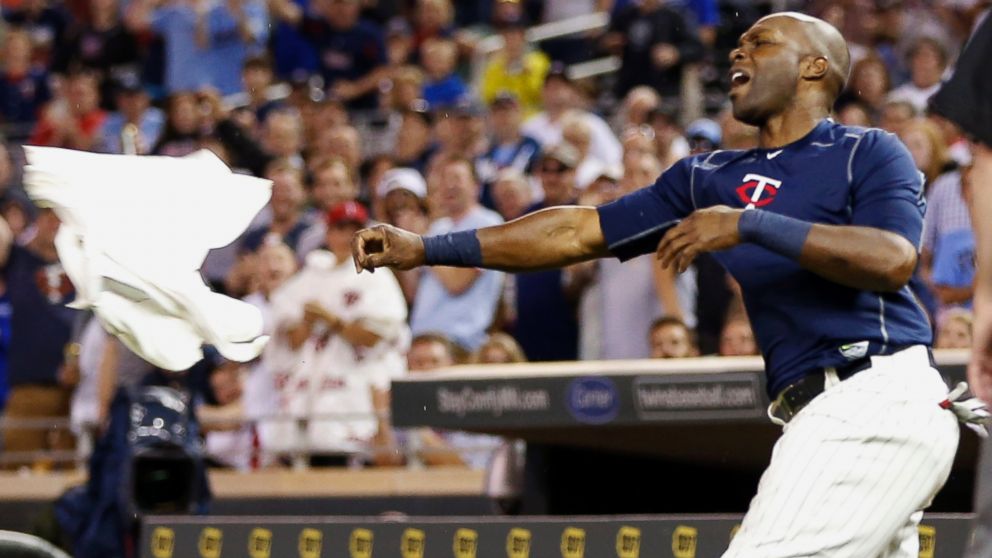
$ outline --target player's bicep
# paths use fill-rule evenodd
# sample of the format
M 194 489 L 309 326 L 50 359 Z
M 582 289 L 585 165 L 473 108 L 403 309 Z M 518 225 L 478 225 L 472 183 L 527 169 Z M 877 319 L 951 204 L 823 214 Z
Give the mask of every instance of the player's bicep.
M 909 241 L 914 248 L 919 248 L 922 236 L 925 201 L 923 196 L 924 180 L 907 149 L 894 136 L 878 134 L 863 140 L 869 143 L 862 153 L 855 153 L 852 165 L 852 194 L 851 205 L 853 225 L 872 227 L 895 233 Z
M 623 261 L 654 251 L 665 233 L 693 210 L 689 194 L 689 162 L 682 160 L 660 176 L 655 184 L 631 193 L 598 208 L 600 227 L 608 252 Z

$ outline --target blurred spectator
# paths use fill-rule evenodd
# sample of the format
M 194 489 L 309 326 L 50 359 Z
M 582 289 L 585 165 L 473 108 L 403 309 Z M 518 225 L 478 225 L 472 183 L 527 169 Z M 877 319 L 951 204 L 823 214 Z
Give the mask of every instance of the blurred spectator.
M 298 352 L 298 363 L 292 370 L 276 370 L 281 412 L 307 421 L 305 434 L 297 431 L 295 420 L 282 422 L 283 435 L 274 440 L 282 451 L 295 449 L 303 441 L 314 454 L 311 465 L 341 465 L 365 451 L 386 419 L 375 415 L 388 412 L 386 393 L 390 380 L 406 372 L 403 356 L 409 343 L 405 301 L 392 273 L 357 275 L 351 256 L 351 238 L 367 221 L 367 211 L 357 202 L 344 202 L 333 207 L 327 214 L 326 245 L 330 252 L 316 251 L 310 254 L 302 271 L 285 283 L 272 297 L 272 308 L 277 329 Z M 348 415 L 335 418 L 331 414 Z
M 502 332 L 494 332 L 488 336 L 484 343 L 476 350 L 472 357 L 472 362 L 479 364 L 505 364 L 526 362 L 526 358 L 522 349 L 512 336 Z
M 867 105 L 857 100 L 851 100 L 842 105 L 838 105 L 836 110 L 837 120 L 840 124 L 847 126 L 872 127 L 876 124 Z
M 302 172 L 284 159 L 278 159 L 271 165 L 266 177 L 272 181 L 272 194 L 268 207 L 271 212 L 271 223 L 249 230 L 241 240 L 240 247 L 241 252 L 255 253 L 263 244 L 277 240 L 286 244 L 299 255 L 301 238 L 308 228 L 308 224 L 303 218 L 303 204 L 305 200 L 305 194 L 302 182 Z
M 512 327 L 514 336 L 523 348 L 530 361 L 552 361 L 575 360 L 578 356 L 577 290 L 569 289 L 565 273 L 560 268 L 546 271 L 519 273 L 515 275 L 515 322 Z M 575 148 L 564 142 L 545 151 L 536 169 L 544 192 L 544 199 L 529 208 L 528 213 L 550 207 L 577 203 L 576 175 L 575 170 L 579 163 L 579 155 Z
M 925 253 L 924 264 L 930 263 L 930 280 L 940 305 L 937 318 L 939 324 L 943 313 L 954 307 L 970 308 L 974 294 L 975 264 L 975 238 L 968 212 L 971 201 L 972 178 L 970 165 L 960 172 L 942 175 L 940 179 L 942 190 L 936 201 L 938 205 L 936 210 L 928 209 L 926 224 L 932 224 L 936 230 L 932 235 L 925 227 L 923 239 L 932 241 L 932 254 Z M 959 191 L 961 200 L 955 199 Z M 932 190 L 932 195 L 938 195 L 936 191 Z M 932 211 L 934 216 L 928 219 Z
M 317 59 L 326 90 L 330 96 L 345 103 L 352 109 L 371 109 L 377 106 L 376 93 L 380 77 L 377 69 L 386 63 L 385 38 L 381 29 L 374 23 L 360 19 L 360 0 L 329 0 L 325 2 L 316 2 L 312 7 L 320 13 L 308 13 L 298 5 L 289 0 L 272 0 L 270 4 L 274 16 L 298 27 L 301 33 L 310 43 L 317 53 Z
M 380 210 L 380 217 L 383 222 L 394 225 L 418 234 L 425 234 L 428 226 L 426 201 L 427 195 L 427 186 L 422 176 L 415 169 L 405 168 L 395 168 L 387 171 L 383 174 L 377 185 L 376 192 Z
M 464 98 L 451 108 L 442 108 L 435 112 L 434 138 L 437 142 L 437 157 L 452 157 L 465 158 L 473 161 L 487 150 L 487 142 L 484 117 L 485 109 L 472 98 Z
M 412 30 L 407 20 L 401 16 L 391 18 L 387 23 L 385 31 L 386 35 L 386 41 L 387 63 L 390 68 L 394 68 L 408 66 L 414 53 L 413 48 L 414 44 Z
M 904 143 L 911 154 L 918 170 L 923 174 L 925 181 L 925 191 L 929 193 L 930 188 L 941 175 L 956 169 L 956 165 L 950 157 L 940 129 L 930 120 L 923 118 L 916 118 L 903 125 L 898 133 L 900 140 Z
M 432 38 L 425 41 L 421 48 L 421 58 L 427 78 L 423 86 L 423 98 L 431 108 L 444 107 L 453 105 L 466 96 L 469 92 L 468 87 L 455 71 L 457 60 L 457 47 L 453 41 L 437 38 Z
M 78 381 L 78 344 L 70 344 L 72 329 L 79 312 L 66 306 L 74 297 L 75 291 L 60 262 L 55 247 L 55 238 L 61 224 L 52 209 L 40 209 L 36 218 L 33 237 L 24 247 L 15 243 L 5 223 L 0 223 L 0 261 L 12 310 L 11 339 L 8 366 L 9 396 L 3 417 L 5 421 L 15 422 L 24 419 L 32 419 L 68 417 L 71 391 Z M 4 452 L 22 452 L 72 449 L 73 442 L 67 430 L 58 429 L 10 427 L 4 431 Z
M 663 170 L 667 169 L 675 163 L 689 154 L 689 145 L 678 122 L 678 113 L 670 107 L 663 106 L 652 113 L 648 119 L 654 131 L 657 150 L 656 154 Z
M 614 259 L 598 260 L 594 268 L 596 288 L 588 294 L 593 300 L 584 302 L 582 318 L 583 340 L 583 358 L 608 359 L 648 358 L 651 353 L 650 341 L 645 334 L 658 317 L 666 315 L 695 324 L 695 269 L 691 268 L 686 273 L 678 275 L 671 269 L 662 268 L 652 253 L 624 263 Z M 627 158 L 632 164 L 626 171 L 616 190 L 604 202 L 633 191 L 653 182 L 661 171 L 654 154 L 642 153 Z M 595 334 L 590 338 L 586 330 L 591 327 Z
M 540 109 L 542 89 L 550 64 L 548 57 L 538 50 L 529 50 L 525 35 L 527 22 L 521 17 L 498 22 L 498 27 L 504 42 L 503 48 L 491 55 L 484 68 L 480 91 L 481 99 L 492 106 L 496 100 L 506 93 L 517 99 L 524 116 L 530 117 Z
M 157 143 L 165 125 L 165 114 L 159 109 L 150 105 L 150 98 L 144 86 L 135 78 L 129 77 L 119 82 L 115 88 L 116 105 L 117 110 L 108 115 L 101 129 L 98 150 L 109 153 L 122 153 L 126 151 L 136 154 L 148 154 Z
M 177 92 L 169 96 L 167 103 L 165 128 L 151 150 L 151 154 L 178 157 L 184 156 L 196 151 L 201 133 L 200 124 L 200 106 L 198 96 L 191 92 Z
M 23 0 L 14 10 L 4 10 L 4 19 L 13 27 L 26 30 L 30 37 L 34 62 L 47 67 L 50 63 L 50 59 L 56 46 L 62 43 L 69 17 L 60 1 L 52 6 L 48 0 Z
M 624 98 L 622 105 L 617 114 L 617 130 L 622 133 L 629 128 L 647 125 L 649 124 L 649 116 L 660 106 L 661 100 L 657 92 L 649 86 L 638 86 L 631 89 Z
M 846 89 L 837 100 L 836 106 L 840 107 L 856 101 L 866 108 L 872 122 L 877 119 L 883 108 L 890 90 L 891 82 L 887 67 L 882 59 L 873 55 L 869 55 L 858 61 L 853 65 Z
M 413 27 L 413 46 L 415 59 L 420 65 L 424 65 L 422 46 L 429 40 L 435 38 L 442 38 L 453 39 L 460 42 L 459 50 L 467 46 L 457 35 L 453 26 L 455 10 L 450 0 L 416 0 L 412 19 Z
M 343 159 L 333 156 L 328 156 L 317 163 L 313 168 L 310 189 L 310 199 L 315 211 L 322 215 L 338 204 L 356 200 L 358 196 L 358 189 L 347 165 Z M 296 245 L 296 251 L 301 258 L 323 244 L 327 233 L 326 220 L 317 218 L 302 235 Z
M 542 95 L 544 110 L 526 121 L 522 128 L 523 134 L 533 138 L 544 148 L 556 145 L 562 141 L 562 120 L 569 109 L 578 108 L 577 94 L 564 66 L 556 63 L 551 66 L 545 80 Z M 590 154 L 606 164 L 616 164 L 622 160 L 622 148 L 608 125 L 600 117 L 584 111 L 583 117 L 589 124 L 591 131 Z
M 430 371 L 455 365 L 454 354 L 455 350 L 451 340 L 441 334 L 431 333 L 423 333 L 413 337 L 407 356 L 407 365 L 410 372 Z
M 415 428 L 396 432 L 396 440 L 403 446 L 417 449 L 416 458 L 428 466 L 466 466 L 473 469 L 486 470 L 490 478 L 495 474 L 494 451 L 502 442 L 499 437 L 455 431 L 443 431 L 426 428 Z M 414 337 L 407 355 L 407 363 L 410 373 L 425 372 L 454 365 L 456 348 L 450 340 L 443 335 L 435 333 L 426 333 Z M 497 334 L 499 338 L 487 337 L 476 354 L 481 357 L 484 347 L 495 347 L 506 348 L 506 355 L 498 356 L 497 350 L 490 352 L 491 356 L 499 358 L 507 357 L 514 358 L 512 338 L 507 342 L 505 334 Z M 487 478 L 487 489 L 495 483 Z
M 377 212 L 383 222 L 417 234 L 426 234 L 430 225 L 427 204 L 427 187 L 423 178 L 416 170 L 408 168 L 395 168 L 385 172 L 379 181 L 376 191 Z M 402 289 L 407 303 L 412 307 L 419 286 L 420 272 L 416 270 L 398 271 L 394 271 Z
M 562 140 L 576 149 L 579 163 L 575 171 L 575 186 L 580 190 L 584 190 L 591 182 L 597 178 L 605 164 L 590 153 L 592 132 L 588 122 L 580 111 L 570 111 L 562 120 Z
M 680 94 L 681 72 L 683 65 L 697 61 L 702 57 L 703 49 L 694 27 L 689 26 L 682 14 L 664 5 L 663 0 L 642 0 L 623 10 L 611 20 L 609 30 L 602 40 L 604 48 L 622 57 L 616 88 L 616 96 L 623 98 L 631 88 L 640 85 L 649 85 L 665 97 L 674 97 Z
M 318 134 L 316 140 L 310 147 L 310 163 L 317 163 L 324 157 L 330 156 L 339 158 L 345 163 L 353 180 L 357 180 L 360 175 L 360 169 L 363 156 L 360 136 L 355 127 L 345 124 L 329 128 Z
M 677 318 L 669 316 L 663 316 L 653 322 L 649 331 L 650 358 L 685 358 L 698 356 L 698 350 L 696 346 L 693 333 L 683 321 Z
M 758 355 L 759 353 L 750 324 L 746 317 L 742 316 L 733 317 L 732 315 L 726 322 L 723 327 L 720 338 L 719 351 L 719 356 L 749 356 Z
M 476 160 L 476 171 L 483 185 L 482 201 L 488 207 L 494 207 L 492 188 L 498 174 L 505 169 L 512 169 L 525 174 L 530 172 L 540 153 L 540 147 L 536 140 L 521 133 L 522 113 L 519 101 L 512 93 L 502 92 L 493 100 L 489 114 L 490 129 L 492 133 L 489 150 Z
M 277 330 L 273 313 L 273 297 L 278 289 L 296 272 L 297 264 L 295 255 L 289 247 L 282 243 L 272 243 L 264 246 L 258 251 L 257 276 L 253 282 L 257 287 L 255 291 L 244 297 L 244 301 L 260 309 L 263 322 L 263 333 L 271 337 L 260 358 L 250 363 L 247 375 L 243 382 L 242 405 L 242 418 L 249 422 L 243 426 L 250 430 L 252 450 L 247 465 L 254 470 L 270 463 L 272 455 L 261 450 L 270 446 L 273 434 L 270 420 L 279 410 L 278 393 L 275 382 L 275 372 L 293 366 L 299 357 Z
M 970 349 L 972 345 L 972 332 L 973 316 L 971 311 L 963 309 L 956 309 L 949 312 L 942 318 L 941 323 L 936 336 L 935 349 Z
M 64 75 L 85 69 L 94 73 L 100 79 L 100 94 L 106 109 L 112 109 L 116 81 L 129 78 L 135 80 L 139 77 L 142 53 L 137 38 L 121 23 L 121 9 L 119 0 L 88 0 L 88 20 L 76 22 L 69 26 L 65 39 L 58 45 L 52 65 L 52 72 Z
M 273 83 L 274 78 L 272 64 L 266 55 L 256 55 L 246 59 L 242 68 L 241 77 L 243 88 L 248 98 L 248 102 L 242 109 L 250 112 L 256 127 L 265 122 L 269 114 L 283 105 L 281 101 L 269 98 L 269 88 Z
M 524 215 L 534 202 L 532 188 L 526 176 L 518 170 L 510 168 L 499 172 L 492 187 L 492 197 L 494 206 L 504 220 L 509 221 Z
M 77 73 L 67 78 L 65 85 L 65 97 L 53 100 L 45 109 L 43 116 L 32 133 L 29 142 L 34 145 L 48 146 L 84 150 L 91 150 L 98 142 L 100 130 L 106 118 L 106 113 L 100 109 L 100 101 L 97 80 L 93 74 L 85 73 Z
M 719 149 L 722 144 L 722 131 L 719 124 L 709 119 L 699 119 L 694 121 L 687 126 L 685 136 L 689 144 L 690 154 L 696 154 L 707 153 Z
M 909 52 L 910 82 L 895 89 L 888 96 L 889 100 L 910 102 L 919 114 L 926 110 L 928 100 L 940 87 L 942 76 L 948 65 L 948 53 L 942 44 L 933 38 L 923 37 L 915 42 Z
M 413 306 L 410 324 L 413 333 L 441 332 L 468 350 L 475 350 L 484 340 L 486 331 L 492 322 L 501 290 L 503 276 L 500 272 L 470 268 L 431 267 L 422 270 Z M 472 163 L 464 159 L 452 158 L 438 162 L 438 182 L 429 186 L 437 189 L 437 197 L 443 217 L 434 222 L 427 231 L 427 235 L 437 235 L 499 224 L 503 221 L 498 214 L 479 205 L 479 188 Z
M 292 109 L 279 109 L 270 113 L 263 123 L 262 132 L 262 149 L 270 156 L 274 158 L 281 158 L 287 161 L 296 168 L 303 169 L 304 163 L 301 153 L 304 146 L 303 125 L 300 114 Z
M 278 395 L 272 369 L 275 362 L 294 363 L 298 356 L 289 349 L 284 340 L 276 340 L 270 300 L 273 294 L 296 270 L 296 259 L 289 247 L 281 243 L 272 243 L 259 248 L 255 282 L 256 290 L 243 299 L 258 308 L 262 312 L 263 332 L 272 337 L 261 358 L 247 364 L 224 362 L 210 375 L 210 382 L 217 405 L 203 406 L 197 411 L 205 424 L 207 453 L 220 464 L 245 471 L 267 467 L 275 461 L 272 453 L 265 451 L 275 433 L 269 421 L 278 413 Z
M 393 149 L 397 166 L 413 168 L 422 174 L 426 173 L 428 163 L 437 148 L 432 142 L 431 130 L 433 119 L 427 111 L 419 111 L 410 109 L 403 112 Z
M 203 0 L 135 0 L 130 4 L 126 17 L 129 28 L 137 32 L 151 29 L 163 37 L 165 48 L 165 86 L 168 93 L 214 87 L 225 95 L 241 91 L 241 69 L 247 56 L 260 52 L 268 37 L 268 18 L 264 3 L 259 0 L 226 0 L 222 2 L 210 2 Z
M 0 77 L 0 116 L 7 127 L 7 135 L 13 134 L 22 137 L 27 136 L 28 126 L 36 121 L 43 106 L 50 98 L 47 72 L 40 66 L 34 65 L 31 60 L 31 44 L 29 34 L 24 30 L 12 29 L 4 33 L 2 53 L 2 77 Z M 12 129 L 10 125 L 20 125 L 21 130 Z
M 890 100 L 883 105 L 881 115 L 878 122 L 878 127 L 891 133 L 899 134 L 904 126 L 913 119 L 916 118 L 919 112 L 911 102 L 904 100 Z
M 388 87 L 384 97 L 383 104 L 386 110 L 399 114 L 408 109 L 415 106 L 418 101 L 423 103 L 423 89 L 425 78 L 423 71 L 415 66 L 407 65 L 390 69 Z
M 262 0 L 228 0 L 213 3 L 205 15 L 205 32 L 198 30 L 198 39 L 205 50 L 203 57 L 198 63 L 206 67 L 208 81 L 204 84 L 216 89 L 223 95 L 233 94 L 243 90 L 242 71 L 247 58 L 262 53 L 269 36 L 269 21 L 266 3 Z
M 625 171 L 620 178 L 629 183 L 631 169 L 635 167 L 644 155 L 649 155 L 657 161 L 657 148 L 654 129 L 646 125 L 626 128 L 621 138 L 623 150 L 623 162 L 622 166 Z M 647 185 L 642 183 L 640 186 L 634 185 L 636 187 Z

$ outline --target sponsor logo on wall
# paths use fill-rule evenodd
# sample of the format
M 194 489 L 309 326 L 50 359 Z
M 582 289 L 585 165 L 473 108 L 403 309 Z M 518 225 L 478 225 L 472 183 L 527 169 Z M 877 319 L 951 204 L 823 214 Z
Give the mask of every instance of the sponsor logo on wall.
M 615 419 L 619 411 L 620 405 L 618 394 L 614 383 L 611 379 L 604 377 L 584 377 L 573 380 L 568 386 L 566 405 L 573 418 L 580 422 L 590 424 L 605 424 Z
M 508 558 L 530 558 L 530 554 L 531 540 L 532 536 L 529 530 L 521 528 L 512 528 L 507 535 L 506 548 Z

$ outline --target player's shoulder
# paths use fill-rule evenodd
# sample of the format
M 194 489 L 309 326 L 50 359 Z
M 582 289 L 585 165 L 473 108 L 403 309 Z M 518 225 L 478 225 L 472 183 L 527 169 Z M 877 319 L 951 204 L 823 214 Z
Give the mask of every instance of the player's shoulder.
M 685 157 L 673 165 L 672 169 L 686 173 L 702 171 L 707 172 L 715 171 L 737 160 L 745 157 L 749 154 L 750 150 L 714 150 L 714 151 L 696 154 Z
M 881 128 L 843 125 L 834 123 L 830 128 L 830 132 L 834 140 L 839 141 L 846 148 L 853 150 L 860 151 L 866 148 L 878 146 L 887 147 L 895 147 L 902 144 L 896 135 Z

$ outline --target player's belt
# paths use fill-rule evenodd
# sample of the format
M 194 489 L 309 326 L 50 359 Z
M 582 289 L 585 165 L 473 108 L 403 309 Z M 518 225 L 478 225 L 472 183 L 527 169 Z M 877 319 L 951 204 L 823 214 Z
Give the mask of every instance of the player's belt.
M 807 375 L 783 389 L 775 400 L 775 404 L 780 412 L 784 421 L 788 422 L 816 397 L 825 391 L 826 373 L 821 370 Z M 872 366 L 871 356 L 866 356 L 833 368 L 839 380 L 843 381 Z M 929 347 L 927 349 L 931 366 L 935 366 L 932 352 Z M 900 347 L 884 354 L 893 354 L 908 347 Z

